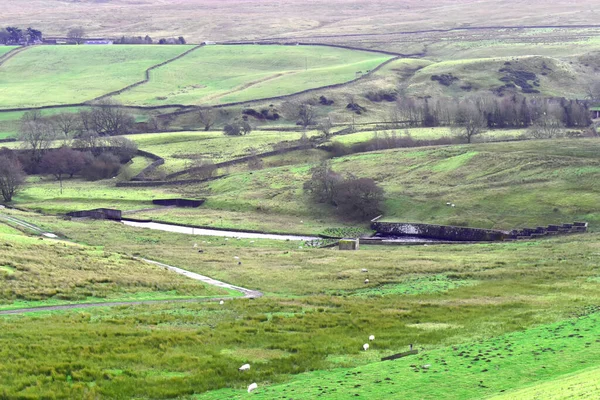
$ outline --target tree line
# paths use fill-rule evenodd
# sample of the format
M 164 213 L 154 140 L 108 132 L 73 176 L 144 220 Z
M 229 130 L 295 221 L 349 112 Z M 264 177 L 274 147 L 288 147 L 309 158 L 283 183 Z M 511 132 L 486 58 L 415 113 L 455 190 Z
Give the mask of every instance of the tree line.
M 43 41 L 43 33 L 39 30 L 29 27 L 24 30 L 18 27 L 7 27 L 5 28 L 0 28 L 0 44 L 7 45 L 15 45 L 32 44 L 39 43 Z

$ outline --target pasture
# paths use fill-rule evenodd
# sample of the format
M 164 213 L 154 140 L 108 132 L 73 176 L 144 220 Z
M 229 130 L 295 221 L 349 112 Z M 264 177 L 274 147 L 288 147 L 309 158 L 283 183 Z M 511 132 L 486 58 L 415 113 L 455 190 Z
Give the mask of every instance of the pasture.
M 144 71 L 148 68 L 174 57 L 186 51 L 191 46 L 163 46 L 121 45 L 119 46 L 37 46 L 29 48 L 10 59 L 0 67 L 0 108 L 38 107 L 51 105 L 74 104 L 85 102 L 144 79 Z
M 249 382 L 259 382 L 258 398 L 280 397 L 313 398 L 323 391 L 331 398 L 345 398 L 356 393 L 374 398 L 391 395 L 401 397 L 408 391 L 424 398 L 436 398 L 452 381 L 456 398 L 478 398 L 560 377 L 598 364 L 597 326 L 598 278 L 598 239 L 596 234 L 514 243 L 392 248 L 366 247 L 357 252 L 340 252 L 334 249 L 300 249 L 297 242 L 234 240 L 198 237 L 131 228 L 104 221 L 67 221 L 37 214 L 15 213 L 20 217 L 93 246 L 92 254 L 114 254 L 126 261 L 126 255 L 134 253 L 266 292 L 266 297 L 249 302 L 238 300 L 216 303 L 164 304 L 129 307 L 65 311 L 0 318 L 4 343 L 2 359 L 14 361 L 3 364 L 2 375 L 8 395 L 43 395 L 51 393 L 60 398 L 81 397 L 85 394 L 100 396 L 199 398 L 240 398 Z M 378 362 L 381 357 L 405 350 L 411 342 L 420 350 L 420 355 L 385 363 Z M 25 358 L 13 356 L 22 343 L 40 341 L 43 334 L 45 347 L 28 346 Z M 360 348 L 370 334 L 377 336 L 368 352 Z M 74 362 L 68 355 L 84 350 L 89 355 Z M 242 375 L 236 369 L 248 361 L 253 368 Z M 375 289 L 392 285 L 400 288 L 383 294 Z M 367 268 L 371 284 L 365 285 L 361 268 Z M 197 243 L 204 252 L 199 254 L 192 244 Z M 41 323 L 45 326 L 43 332 L 33 328 Z M 583 318 L 563 321 L 575 315 Z
M 265 98 L 290 94 L 304 90 L 349 81 L 355 79 L 359 70 L 365 73 L 392 57 L 388 55 L 320 46 L 208 46 L 201 48 L 174 62 L 152 71 L 150 82 L 127 91 L 115 98 L 125 104 L 146 105 L 180 104 L 193 105 L 221 104 Z

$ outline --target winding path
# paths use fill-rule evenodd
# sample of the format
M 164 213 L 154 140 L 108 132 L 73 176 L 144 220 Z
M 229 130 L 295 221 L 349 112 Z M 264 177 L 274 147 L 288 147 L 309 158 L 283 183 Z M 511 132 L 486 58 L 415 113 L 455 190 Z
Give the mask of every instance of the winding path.
M 252 299 L 262 297 L 263 293 L 259 291 L 244 288 L 219 281 L 209 277 L 166 264 L 143 258 L 135 257 L 135 259 L 161 267 L 187 277 L 216 287 L 236 291 L 242 294 L 242 297 L 230 297 L 226 296 L 205 298 L 185 299 L 158 300 L 138 301 L 123 301 L 92 303 L 78 303 L 59 305 L 23 308 L 8 310 L 1 310 L 0 315 L 21 314 L 34 312 L 64 310 L 80 308 L 105 307 L 124 306 L 148 304 L 175 303 L 208 302 L 213 301 L 230 300 L 238 298 Z M 0 214 L 0 218 L 20 226 L 20 227 L 29 229 L 43 236 L 56 238 L 57 236 L 51 233 L 46 232 L 41 228 L 27 222 L 11 216 Z

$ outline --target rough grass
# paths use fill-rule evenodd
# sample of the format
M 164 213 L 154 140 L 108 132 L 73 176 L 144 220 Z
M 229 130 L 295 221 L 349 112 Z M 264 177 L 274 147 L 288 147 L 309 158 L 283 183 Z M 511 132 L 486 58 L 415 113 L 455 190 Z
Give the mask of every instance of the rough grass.
M 147 105 L 168 104 L 212 104 L 227 103 L 265 98 L 289 94 L 312 88 L 350 81 L 355 78 L 357 71 L 367 72 L 392 57 L 382 54 L 316 46 L 207 46 L 191 53 L 185 57 L 152 72 L 150 82 L 118 95 L 117 99 L 127 104 Z
M 33 219 L 48 230 L 59 231 L 86 243 L 104 245 L 97 251 L 138 253 L 230 282 L 268 292 L 265 299 L 198 305 L 191 304 L 150 306 L 23 317 L 2 318 L 2 332 L 10 332 L 2 353 L 5 363 L 1 371 L 9 395 L 53 393 L 58 398 L 81 397 L 82 390 L 103 397 L 183 397 L 225 387 L 229 390 L 205 394 L 209 399 L 240 395 L 250 382 L 258 382 L 261 389 L 254 395 L 266 397 L 314 398 L 326 386 L 326 398 L 348 398 L 348 394 L 401 397 L 406 390 L 431 399 L 446 391 L 458 398 L 476 398 L 554 378 L 599 363 L 597 316 L 511 334 L 538 325 L 562 320 L 574 312 L 586 314 L 598 310 L 598 283 L 588 279 L 598 276 L 598 234 L 592 234 L 518 243 L 390 248 L 366 246 L 357 252 L 298 249 L 298 243 L 204 238 L 123 227 L 110 222 L 72 222 L 20 213 L 20 218 Z M 411 292 L 369 296 L 351 296 L 366 288 L 386 287 L 410 281 Z M 387 363 L 374 363 L 381 357 L 405 350 L 411 342 L 421 349 L 420 360 L 414 357 Z M 34 343 L 44 335 L 44 346 L 27 348 L 27 358 L 13 356 L 24 339 Z M 468 281 L 473 283 L 441 289 L 432 284 L 442 275 L 455 282 Z M 67 347 L 88 349 L 88 357 L 69 360 Z M 368 353 L 360 350 L 370 334 L 377 336 Z M 253 365 L 249 373 L 241 374 L 236 369 L 246 361 Z M 371 283 L 365 286 L 362 268 L 367 268 Z M 43 333 L 34 328 L 44 323 Z M 329 295 L 332 288 L 341 295 Z M 416 276 L 429 279 L 411 281 Z M 419 366 L 430 364 L 426 372 Z M 199 254 L 193 244 L 205 251 Z
M 392 361 L 374 363 L 354 369 L 337 369 L 325 372 L 316 372 L 299 375 L 288 384 L 271 386 L 267 382 L 252 394 L 252 398 L 269 399 L 292 396 L 296 399 L 311 399 L 323 396 L 329 399 L 346 399 L 356 396 L 365 396 L 371 399 L 395 398 L 446 399 L 477 399 L 542 380 L 558 379 L 493 399 L 567 398 L 596 398 L 597 383 L 593 380 L 598 374 L 597 368 L 590 371 L 579 372 L 584 366 L 597 365 L 600 361 L 600 347 L 597 342 L 599 314 L 594 314 L 587 317 L 544 326 L 492 339 L 430 351 L 424 351 L 418 355 Z M 194 397 L 198 399 L 242 399 L 250 397 L 242 391 L 222 390 Z M 377 336 L 369 352 L 378 347 Z M 574 373 L 565 379 L 561 375 Z
M 82 246 L 46 239 L 35 239 L 9 233 L 0 233 L 3 245 L 0 249 L 0 257 L 3 265 L 0 271 L 0 308 L 4 309 L 61 304 L 75 301 L 90 302 L 113 300 L 136 300 L 170 298 L 185 298 L 218 295 L 228 292 L 216 289 L 155 266 L 95 248 Z
M 0 108 L 9 108 L 81 103 L 144 79 L 144 70 L 186 51 L 190 46 L 162 46 L 120 45 L 118 46 L 38 46 L 30 48 L 12 58 L 0 67 Z

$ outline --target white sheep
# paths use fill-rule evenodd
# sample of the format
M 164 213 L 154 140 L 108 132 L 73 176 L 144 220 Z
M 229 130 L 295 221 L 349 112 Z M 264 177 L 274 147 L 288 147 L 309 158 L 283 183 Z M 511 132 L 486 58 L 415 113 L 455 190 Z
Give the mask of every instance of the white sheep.
M 368 270 L 364 268 L 360 270 L 362 271 L 360 272 L 367 273 L 368 271 Z
M 369 344 L 365 343 L 363 346 L 364 351 L 367 351 L 369 348 Z
M 456 204 L 451 204 L 451 208 L 452 206 L 454 209 L 455 205 Z
M 369 279 L 365 279 L 364 283 L 367 284 L 370 282 Z
M 374 335 L 370 335 L 369 337 L 369 341 L 373 341 L 375 338 L 375 336 Z
M 222 300 L 218 303 L 221 305 L 225 304 L 224 303 L 224 301 Z
M 253 390 L 257 389 L 258 385 L 256 383 L 252 383 L 252 384 L 248 386 L 248 393 L 252 392 Z
M 239 260 L 239 257 L 238 256 L 234 256 L 234 259 Z
M 249 364 L 246 364 L 242 365 L 239 369 L 239 371 L 246 371 L 250 369 L 250 365 Z

